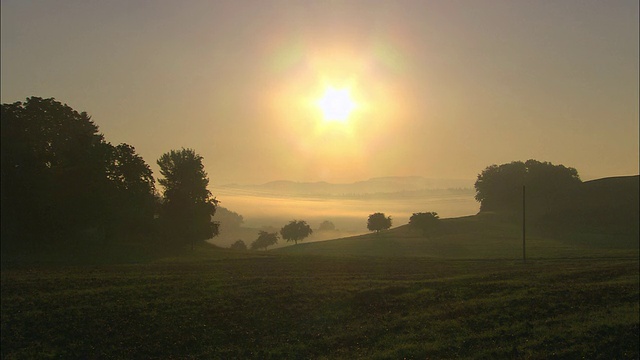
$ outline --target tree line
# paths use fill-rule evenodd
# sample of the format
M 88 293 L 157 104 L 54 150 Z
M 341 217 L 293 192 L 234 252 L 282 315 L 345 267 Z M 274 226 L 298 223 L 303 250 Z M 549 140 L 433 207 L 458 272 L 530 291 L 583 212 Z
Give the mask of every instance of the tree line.
M 166 248 L 185 248 L 218 235 L 220 223 L 213 221 L 219 202 L 208 190 L 209 179 L 203 164 L 203 158 L 192 149 L 169 150 L 157 160 L 161 176 L 158 182 L 163 190 L 161 194 L 155 187 L 156 182 L 149 166 L 130 144 L 114 145 L 107 141 L 87 112 L 78 112 L 52 98 L 29 97 L 26 101 L 1 105 L 1 225 L 2 249 L 43 250 L 58 248 L 86 246 L 106 246 L 117 243 L 154 243 Z M 481 212 L 494 212 L 515 220 L 521 213 L 523 186 L 528 190 L 527 213 L 540 222 L 557 216 L 559 210 L 574 200 L 582 183 L 576 169 L 535 160 L 487 166 L 478 176 L 474 185 Z M 313 233 L 306 221 L 293 220 L 277 232 L 261 232 L 251 245 L 253 249 L 265 249 L 277 243 L 279 237 L 296 244 Z M 439 218 L 435 212 L 414 213 L 409 224 L 427 233 L 436 228 Z M 369 230 L 379 232 L 390 228 L 393 220 L 382 212 L 369 215 L 367 226 Z M 243 221 L 240 215 L 226 211 L 226 215 L 239 224 Z M 320 228 L 335 229 L 334 225 L 325 221 Z M 243 242 L 234 247 L 247 247 Z
M 176 248 L 192 245 L 197 241 L 214 237 L 218 231 L 218 224 L 212 221 L 218 202 L 207 189 L 208 179 L 202 163 L 203 158 L 192 149 L 172 150 L 162 155 L 158 161 L 162 178 L 158 181 L 164 190 L 161 196 L 157 191 L 153 175 L 149 166 L 130 144 L 114 145 L 108 142 L 97 126 L 86 112 L 78 112 L 52 98 L 29 97 L 26 101 L 1 105 L 1 233 L 3 250 L 40 250 L 94 246 L 105 246 L 116 243 L 150 242 Z
M 248 247 L 244 241 L 240 239 L 230 245 L 230 249 L 237 250 L 257 250 L 262 249 L 267 250 L 269 246 L 277 244 L 280 237 L 288 242 L 293 242 L 297 245 L 298 242 L 303 240 L 314 232 L 311 228 L 304 220 L 292 220 L 278 231 L 272 232 L 261 230 L 258 233 L 258 237 Z M 440 219 L 436 212 L 422 212 L 412 214 L 409 223 L 410 226 L 423 232 L 424 235 L 430 235 L 438 228 Z M 378 212 L 369 215 L 367 222 L 367 228 L 371 231 L 378 233 L 381 231 L 388 230 L 392 225 L 392 220 L 391 216 L 387 216 L 383 213 Z M 317 230 L 324 231 L 335 230 L 335 225 L 329 221 L 323 221 Z
M 562 165 L 555 165 L 549 162 L 542 162 L 531 159 L 525 162 L 519 161 L 498 165 L 491 165 L 484 169 L 478 176 L 474 185 L 476 190 L 476 200 L 480 202 L 480 210 L 486 212 L 490 211 L 499 212 L 518 212 L 522 206 L 522 199 L 523 187 L 525 187 L 530 199 L 528 206 L 533 212 L 542 213 L 551 209 L 570 195 L 579 187 L 582 182 L 576 169 Z
M 281 228 L 279 232 L 270 232 L 262 230 L 259 231 L 257 239 L 252 242 L 250 246 L 251 251 L 261 249 L 267 250 L 268 247 L 276 244 L 280 238 L 280 236 L 288 242 L 293 242 L 296 244 L 311 235 L 313 231 L 309 225 L 303 220 L 292 220 Z M 238 240 L 229 247 L 236 250 L 247 250 L 248 248 L 243 240 Z M 320 229 L 328 227 L 334 224 L 328 225 L 330 222 L 324 221 Z

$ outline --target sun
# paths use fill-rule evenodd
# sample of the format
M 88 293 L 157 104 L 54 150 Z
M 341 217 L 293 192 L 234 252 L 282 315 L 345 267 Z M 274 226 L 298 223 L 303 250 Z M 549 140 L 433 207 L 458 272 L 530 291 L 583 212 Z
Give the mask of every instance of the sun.
M 333 87 L 328 87 L 321 98 L 317 103 L 323 114 L 324 121 L 334 121 L 345 122 L 354 108 L 355 108 L 355 104 L 351 97 L 349 89 L 337 89 Z

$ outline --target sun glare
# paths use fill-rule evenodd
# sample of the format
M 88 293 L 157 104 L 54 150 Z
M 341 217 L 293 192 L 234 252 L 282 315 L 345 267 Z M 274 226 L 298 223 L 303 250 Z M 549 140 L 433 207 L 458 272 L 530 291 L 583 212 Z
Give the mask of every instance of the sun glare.
M 337 89 L 332 87 L 328 87 L 322 97 L 318 102 L 319 107 L 323 113 L 323 117 L 325 121 L 334 121 L 345 122 L 354 108 L 355 108 L 355 104 L 351 98 L 350 93 L 348 89 Z

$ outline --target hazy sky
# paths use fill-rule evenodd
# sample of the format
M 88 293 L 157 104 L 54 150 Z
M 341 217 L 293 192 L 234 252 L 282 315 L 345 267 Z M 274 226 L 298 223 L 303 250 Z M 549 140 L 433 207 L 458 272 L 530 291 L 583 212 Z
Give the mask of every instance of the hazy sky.
M 212 184 L 259 183 L 274 180 L 349 182 L 378 176 L 413 175 L 435 178 L 474 178 L 485 166 L 530 158 L 576 167 L 584 179 L 638 173 L 638 1 L 539 0 L 397 1 L 118 1 L 48 1 L 1 0 L 1 103 L 25 100 L 28 96 L 53 97 L 79 111 L 87 111 L 110 142 L 133 144 L 158 175 L 156 160 L 169 149 L 192 147 L 203 156 Z M 325 122 L 316 102 L 328 86 L 349 90 L 356 107 L 345 122 Z

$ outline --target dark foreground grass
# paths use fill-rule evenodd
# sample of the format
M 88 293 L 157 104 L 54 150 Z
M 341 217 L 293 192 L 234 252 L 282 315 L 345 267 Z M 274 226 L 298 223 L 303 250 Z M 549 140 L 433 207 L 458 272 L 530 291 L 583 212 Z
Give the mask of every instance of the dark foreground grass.
M 437 358 L 544 358 L 635 359 L 639 357 L 639 266 L 637 258 L 602 259 L 538 260 L 526 264 L 510 261 L 438 261 L 416 258 L 340 258 L 281 255 L 127 265 L 7 268 L 2 270 L 1 353 L 3 359 L 46 358 L 127 358 L 316 359 L 329 358 L 414 359 Z

